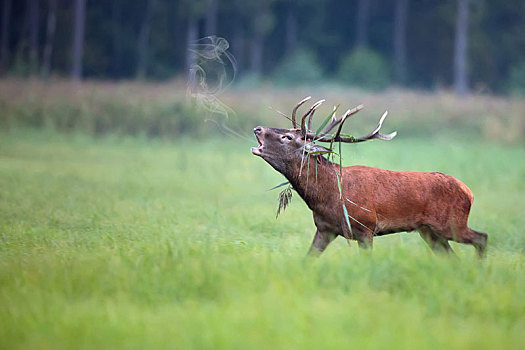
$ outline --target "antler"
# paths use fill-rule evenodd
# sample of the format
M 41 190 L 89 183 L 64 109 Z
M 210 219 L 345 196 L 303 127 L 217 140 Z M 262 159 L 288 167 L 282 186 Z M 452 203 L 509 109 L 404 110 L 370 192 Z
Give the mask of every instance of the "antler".
M 316 110 L 325 100 L 323 99 L 314 103 L 310 109 L 303 115 L 301 122 L 301 131 L 303 136 L 307 135 L 308 130 L 306 126 L 306 118 L 309 117 L 309 122 L 308 126 L 312 125 L 311 124 L 311 121 Z
M 297 128 L 296 117 L 296 113 L 298 108 L 308 101 L 310 98 L 311 100 L 311 96 L 308 96 L 302 100 L 296 105 L 292 111 L 291 120 L 292 118 L 292 124 L 293 128 Z
M 330 131 L 348 117 L 360 111 L 364 106 L 362 104 L 357 106 L 352 109 L 347 110 L 343 116 L 339 119 L 335 119 L 335 112 L 330 123 L 318 136 L 317 134 L 318 139 L 320 136 L 321 138 L 329 134 Z
M 335 118 L 335 113 L 330 122 L 323 131 L 316 136 L 308 130 L 311 128 L 313 116 L 316 110 L 325 100 L 323 99 L 314 103 L 310 108 L 303 116 L 301 120 L 301 134 L 314 141 L 327 142 L 335 142 L 354 143 L 366 141 L 374 139 L 391 140 L 397 135 L 397 132 L 393 132 L 389 134 L 383 134 L 379 133 L 383 122 L 388 114 L 386 110 L 380 119 L 375 129 L 367 135 L 357 138 L 352 136 L 348 137 L 341 136 L 341 132 L 345 121 L 352 115 L 360 111 L 363 107 L 363 105 L 359 105 L 346 111 L 340 119 Z M 296 114 L 298 108 L 308 101 L 311 97 L 310 95 L 299 102 L 292 111 L 292 118 L 291 118 L 293 127 L 297 129 Z M 332 136 L 328 134 L 337 126 L 338 126 L 336 133 Z M 308 125 L 306 125 L 306 120 L 308 117 Z
M 384 121 L 388 114 L 388 110 L 387 112 L 386 110 L 380 119 L 377 126 L 376 127 L 372 132 L 365 136 L 358 138 L 356 142 L 360 142 L 370 140 L 372 139 L 391 140 L 397 135 L 397 132 L 395 131 L 387 135 L 379 133 L 379 131 L 382 126 L 383 121 Z
M 383 134 L 379 133 L 383 123 L 388 114 L 388 111 L 385 112 L 380 119 L 375 129 L 367 135 L 358 138 L 350 137 L 341 137 L 340 135 L 343 125 L 346 120 L 348 116 L 357 112 L 355 108 L 346 112 L 341 119 L 335 121 L 335 125 L 340 124 L 336 132 L 333 136 L 324 136 L 325 134 L 320 137 L 316 138 L 316 141 L 327 142 L 337 142 L 354 143 L 366 141 L 374 139 L 388 140 L 392 140 L 397 134 L 395 131 L 389 134 Z M 329 129 L 324 129 L 329 131 L 333 128 L 333 126 Z

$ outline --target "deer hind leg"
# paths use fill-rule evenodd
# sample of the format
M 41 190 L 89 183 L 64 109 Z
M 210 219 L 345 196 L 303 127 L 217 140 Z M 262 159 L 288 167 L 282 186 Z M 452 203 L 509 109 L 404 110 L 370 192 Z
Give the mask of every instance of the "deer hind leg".
M 459 233 L 458 237 L 454 237 L 454 241 L 461 243 L 468 244 L 474 246 L 480 258 L 484 258 L 486 254 L 486 248 L 488 236 L 486 233 L 476 231 L 467 227 Z
M 337 236 L 333 234 L 328 232 L 322 232 L 318 230 L 317 230 L 312 243 L 308 252 L 309 257 L 310 256 L 319 256 L 326 248 L 336 237 Z
M 447 239 L 442 236 L 438 233 L 427 226 L 423 226 L 418 230 L 420 235 L 434 252 L 439 253 L 444 252 L 448 254 L 455 255 L 454 251 L 452 249 L 449 244 Z

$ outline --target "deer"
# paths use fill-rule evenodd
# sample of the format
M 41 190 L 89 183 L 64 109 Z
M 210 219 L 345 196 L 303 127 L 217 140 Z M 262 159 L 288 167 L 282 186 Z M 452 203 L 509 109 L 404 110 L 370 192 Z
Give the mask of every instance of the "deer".
M 433 252 L 455 255 L 448 241 L 472 245 L 481 259 L 485 256 L 488 237 L 486 233 L 475 231 L 467 226 L 468 218 L 473 201 L 472 191 L 463 183 L 454 177 L 438 172 L 392 171 L 361 165 L 344 166 L 328 159 L 335 143 L 359 143 L 377 139 L 388 141 L 393 139 L 398 133 L 383 134 L 379 132 L 388 112 L 383 114 L 374 130 L 367 135 L 358 138 L 341 134 L 343 126 L 350 116 L 362 109 L 362 105 L 348 110 L 339 118 L 335 117 L 336 106 L 316 134 L 311 130 L 314 113 L 325 100 L 316 101 L 302 117 L 298 128 L 296 114 L 298 109 L 312 97 L 306 97 L 293 108 L 290 119 L 283 113 L 292 123 L 292 129 L 286 129 L 258 126 L 253 130 L 259 146 L 250 148 L 253 155 L 260 157 L 286 178 L 293 189 L 301 197 L 312 212 L 316 231 L 308 253 L 309 256 L 319 256 L 336 237 L 341 236 L 347 239 L 356 241 L 361 249 L 372 249 L 374 237 L 401 232 L 417 231 Z M 329 143 L 331 147 L 321 146 L 318 142 Z

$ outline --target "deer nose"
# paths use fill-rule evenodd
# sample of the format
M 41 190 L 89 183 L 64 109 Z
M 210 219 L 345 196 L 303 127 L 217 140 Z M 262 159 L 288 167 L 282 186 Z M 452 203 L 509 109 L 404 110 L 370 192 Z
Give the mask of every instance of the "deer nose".
M 255 130 L 253 130 L 255 135 L 257 135 L 261 133 L 262 131 L 262 127 L 260 126 L 257 127 L 253 129 Z

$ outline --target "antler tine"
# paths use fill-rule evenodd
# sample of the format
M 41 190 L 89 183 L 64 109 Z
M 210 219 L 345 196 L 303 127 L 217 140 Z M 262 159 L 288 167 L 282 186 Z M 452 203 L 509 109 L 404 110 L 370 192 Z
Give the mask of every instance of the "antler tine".
M 352 110 L 347 110 L 341 118 L 341 123 L 340 121 L 339 126 L 334 136 L 334 140 L 338 140 L 340 136 L 341 131 L 344 123 L 349 116 L 352 115 Z M 357 112 L 356 110 L 354 113 Z
M 329 125 L 318 135 L 322 137 L 326 135 L 336 126 L 343 120 L 344 115 L 339 119 L 337 119 L 333 118 Z M 360 111 L 364 106 L 361 104 L 351 109 L 346 111 L 345 114 L 348 117 Z
M 301 106 L 309 100 L 311 99 L 311 96 L 308 96 L 302 100 L 296 105 L 292 111 L 291 119 L 293 128 L 297 128 L 296 117 L 296 113 L 299 107 Z
M 314 110 L 309 114 L 307 126 L 307 130 L 311 130 L 312 123 L 313 117 L 315 113 L 315 110 Z
M 307 131 L 308 131 L 305 124 L 306 124 L 306 119 L 308 116 L 312 117 L 318 107 L 324 102 L 325 102 L 325 98 L 314 103 L 310 109 L 306 112 L 302 118 L 301 123 L 301 131 L 303 136 L 306 135 Z
M 386 110 L 380 119 L 376 127 L 372 132 L 365 136 L 359 138 L 354 142 L 361 142 L 373 139 L 390 140 L 391 140 L 398 134 L 395 131 L 391 133 L 386 135 L 379 133 L 379 131 L 382 126 L 383 121 L 384 121 L 388 114 L 388 110 L 387 112 Z
M 318 137 L 323 137 L 327 135 L 330 130 L 331 130 L 337 125 L 341 122 L 341 119 L 337 119 L 335 116 L 335 112 L 333 117 L 332 115 L 332 117 L 330 123 L 323 131 L 319 133 Z
M 335 118 L 335 114 L 339 106 L 339 105 L 335 106 L 334 104 L 333 109 L 331 114 L 332 116 L 331 120 L 333 121 L 337 118 Z M 308 123 L 308 130 L 310 130 L 311 131 L 313 115 L 314 115 L 314 113 L 313 111 L 310 115 Z
M 327 137 L 325 136 L 317 139 L 317 141 L 326 142 L 334 142 L 355 143 L 362 142 L 374 139 L 379 139 L 388 141 L 393 139 L 397 134 L 397 132 L 393 132 L 389 134 L 382 134 L 378 132 L 382 126 L 382 124 L 388 114 L 388 111 L 385 112 L 380 119 L 378 124 L 372 132 L 365 136 L 357 138 L 351 137 L 340 137 L 340 132 L 342 128 L 342 124 L 346 119 L 348 112 L 341 118 L 341 123 L 336 133 L 333 137 Z

